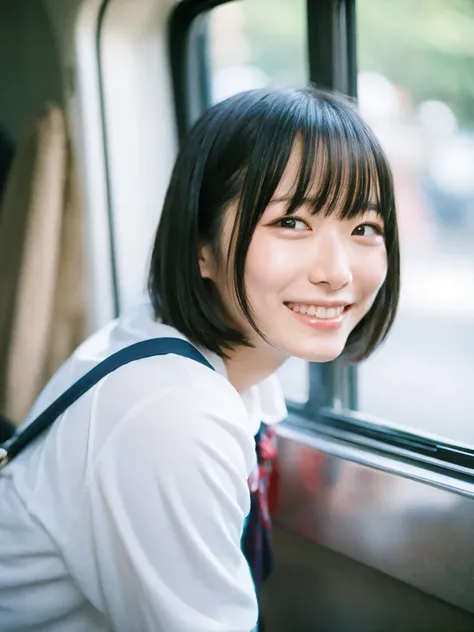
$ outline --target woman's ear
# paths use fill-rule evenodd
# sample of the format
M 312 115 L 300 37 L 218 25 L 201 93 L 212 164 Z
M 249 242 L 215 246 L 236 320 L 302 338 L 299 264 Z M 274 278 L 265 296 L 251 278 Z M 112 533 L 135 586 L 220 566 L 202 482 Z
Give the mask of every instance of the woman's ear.
M 215 282 L 216 278 L 216 265 L 215 258 L 212 247 L 208 244 L 200 245 L 199 252 L 199 265 L 202 279 L 209 279 Z

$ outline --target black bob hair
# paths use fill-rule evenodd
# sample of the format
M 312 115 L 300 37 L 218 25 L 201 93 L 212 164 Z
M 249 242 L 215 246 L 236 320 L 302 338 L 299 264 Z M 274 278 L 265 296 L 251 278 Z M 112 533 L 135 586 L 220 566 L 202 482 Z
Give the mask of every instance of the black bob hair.
M 250 345 L 243 333 L 231 325 L 223 314 L 221 302 L 212 282 L 201 277 L 198 254 L 200 245 L 208 242 L 217 256 L 221 251 L 220 238 L 225 211 L 232 202 L 238 201 L 234 232 L 233 278 L 236 297 L 249 323 L 259 333 L 245 292 L 244 275 L 247 253 L 255 228 L 278 186 L 295 144 L 299 141 L 301 148 L 301 164 L 299 178 L 286 214 L 293 213 L 311 197 L 314 212 L 335 213 L 342 219 L 355 217 L 364 212 L 374 196 L 385 225 L 384 235 L 388 259 L 387 275 L 372 307 L 349 336 L 343 354 L 349 361 L 359 361 L 369 356 L 385 338 L 394 320 L 398 303 L 400 278 L 399 244 L 392 177 L 386 157 L 374 134 L 362 120 L 349 99 L 312 88 L 295 89 L 257 89 L 238 94 L 208 109 L 190 131 L 178 156 L 167 192 L 151 258 L 148 287 L 156 317 L 173 326 L 193 342 L 224 357 L 229 350 L 239 345 Z

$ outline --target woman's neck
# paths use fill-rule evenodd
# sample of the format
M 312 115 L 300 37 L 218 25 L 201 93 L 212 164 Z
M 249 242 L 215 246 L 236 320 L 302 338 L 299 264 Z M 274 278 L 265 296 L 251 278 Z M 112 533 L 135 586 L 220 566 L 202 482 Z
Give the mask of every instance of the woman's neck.
M 226 371 L 230 382 L 238 392 L 243 393 L 275 372 L 283 363 L 286 359 L 281 352 L 266 345 L 264 349 L 260 348 L 247 347 L 241 346 L 228 353 L 229 357 L 225 361 Z

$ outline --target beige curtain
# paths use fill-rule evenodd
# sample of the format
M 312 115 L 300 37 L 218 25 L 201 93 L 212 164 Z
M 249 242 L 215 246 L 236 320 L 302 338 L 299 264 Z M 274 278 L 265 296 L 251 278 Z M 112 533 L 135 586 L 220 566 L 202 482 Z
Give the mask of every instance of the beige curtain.
M 15 423 L 19 423 L 26 415 L 34 400 L 52 374 L 84 338 L 85 317 L 84 308 L 81 209 L 64 113 L 58 107 L 48 106 L 38 118 L 18 148 L 7 183 L 0 212 L 0 412 Z

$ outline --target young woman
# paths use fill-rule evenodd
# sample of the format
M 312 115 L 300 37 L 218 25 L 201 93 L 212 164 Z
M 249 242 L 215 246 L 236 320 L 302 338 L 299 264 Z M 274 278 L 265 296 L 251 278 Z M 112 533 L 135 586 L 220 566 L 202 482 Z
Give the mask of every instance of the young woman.
M 84 374 L 118 351 L 148 340 L 190 341 L 197 350 L 194 359 L 180 355 L 180 349 L 158 356 L 153 353 L 115 369 L 85 393 L 0 471 L 0 630 L 184 632 L 251 632 L 259 614 L 253 578 L 241 545 L 250 528 L 246 523 L 251 508 L 249 484 L 256 467 L 255 437 L 262 422 L 271 426 L 285 417 L 284 400 L 274 372 L 290 355 L 314 362 L 329 362 L 342 354 L 355 361 L 367 357 L 385 337 L 395 316 L 399 285 L 399 252 L 392 181 L 387 161 L 375 137 L 347 101 L 312 90 L 264 90 L 242 93 L 209 109 L 192 129 L 177 160 L 166 197 L 151 261 L 149 283 L 151 302 L 136 307 L 85 342 L 46 386 L 25 422 L 26 426 Z

